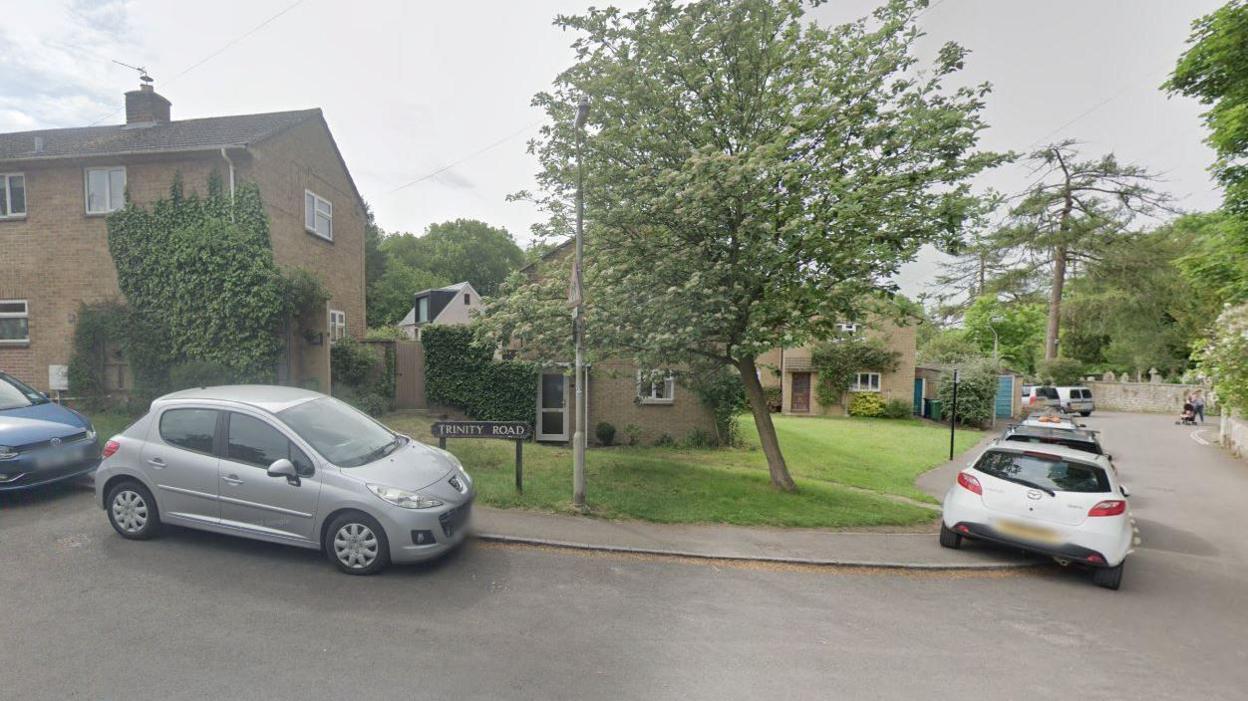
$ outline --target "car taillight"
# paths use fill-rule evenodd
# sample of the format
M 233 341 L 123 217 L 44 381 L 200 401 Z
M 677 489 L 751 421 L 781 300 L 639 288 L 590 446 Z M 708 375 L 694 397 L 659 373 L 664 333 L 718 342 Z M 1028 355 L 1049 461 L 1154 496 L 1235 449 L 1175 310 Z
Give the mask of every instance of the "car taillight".
M 1088 513 L 1088 517 L 1113 516 L 1122 515 L 1126 509 L 1126 502 L 1123 500 L 1105 500 L 1098 503 L 1091 508 Z
M 120 446 L 119 442 L 115 440 L 108 440 L 105 445 L 102 451 L 102 457 L 107 458 L 116 453 Z
M 977 478 L 965 472 L 959 472 L 957 478 L 957 483 L 964 488 L 976 494 L 982 495 L 982 488 L 980 483 Z

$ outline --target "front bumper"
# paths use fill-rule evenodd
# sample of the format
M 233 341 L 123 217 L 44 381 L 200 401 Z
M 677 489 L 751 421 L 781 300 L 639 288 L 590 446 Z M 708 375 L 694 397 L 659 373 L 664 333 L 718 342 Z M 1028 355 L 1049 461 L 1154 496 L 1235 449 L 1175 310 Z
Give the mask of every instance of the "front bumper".
M 386 509 L 379 519 L 386 533 L 390 545 L 391 561 L 398 564 L 421 562 L 436 558 L 450 551 L 462 543 L 468 532 L 475 492 L 470 492 L 463 501 L 428 510 L 410 510 L 398 508 Z
M 81 477 L 94 471 L 100 463 L 100 451 L 97 441 L 89 444 L 69 444 L 60 451 L 74 450 L 74 454 L 67 461 L 49 460 L 49 451 L 45 450 L 34 453 L 21 454 L 17 458 L 0 461 L 0 493 L 23 490 Z

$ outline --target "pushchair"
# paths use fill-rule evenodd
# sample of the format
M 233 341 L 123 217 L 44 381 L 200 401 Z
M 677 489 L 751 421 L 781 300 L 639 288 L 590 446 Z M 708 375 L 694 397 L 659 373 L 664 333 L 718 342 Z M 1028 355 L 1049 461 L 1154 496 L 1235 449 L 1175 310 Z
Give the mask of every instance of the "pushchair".
M 1194 407 L 1191 403 L 1185 403 L 1183 406 L 1183 410 L 1178 421 L 1175 421 L 1176 425 L 1188 425 L 1193 426 L 1197 425 Z

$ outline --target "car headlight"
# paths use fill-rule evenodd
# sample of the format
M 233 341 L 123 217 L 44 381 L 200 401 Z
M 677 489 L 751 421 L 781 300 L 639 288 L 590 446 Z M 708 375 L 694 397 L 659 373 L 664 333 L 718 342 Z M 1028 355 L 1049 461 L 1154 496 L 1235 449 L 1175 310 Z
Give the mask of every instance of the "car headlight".
M 14 458 L 18 456 L 16 449 L 5 445 L 0 445 L 0 460 L 6 460 Z
M 373 484 L 366 484 L 367 488 L 378 497 L 387 502 L 402 508 L 413 509 L 426 509 L 440 506 L 444 503 L 439 500 L 424 496 L 416 492 L 385 486 Z

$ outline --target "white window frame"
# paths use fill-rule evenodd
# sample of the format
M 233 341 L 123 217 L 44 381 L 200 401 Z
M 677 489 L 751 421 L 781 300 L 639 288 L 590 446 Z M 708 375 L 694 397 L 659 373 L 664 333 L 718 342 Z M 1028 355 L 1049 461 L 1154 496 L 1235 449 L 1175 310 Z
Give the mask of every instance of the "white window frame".
M 849 390 L 852 392 L 881 392 L 881 373 L 877 372 L 861 371 L 855 374 L 854 381 Z M 862 380 L 867 377 L 867 382 L 864 386 Z
M 128 184 L 128 176 L 125 166 L 103 166 L 84 168 L 84 208 L 87 215 L 105 215 L 123 208 L 125 204 L 125 191 Z M 105 179 L 107 190 L 105 194 L 105 210 L 91 210 L 90 205 L 90 173 L 100 171 L 107 173 Z M 122 192 L 117 194 L 118 204 L 113 207 L 114 195 L 111 189 L 111 175 L 112 171 L 120 171 L 122 175 Z
M 0 199 L 3 203 L 4 214 L 0 214 L 0 220 L 7 219 L 24 219 L 27 215 L 29 204 L 29 197 L 28 180 L 23 172 L 0 173 Z M 20 177 L 23 181 L 23 191 L 24 195 L 23 210 L 19 213 L 13 213 L 11 203 L 11 185 L 10 178 Z
M 305 229 L 308 233 L 332 242 L 333 238 L 333 205 L 329 200 L 305 188 L 304 208 L 305 218 Z M 327 234 L 316 230 L 316 219 L 318 214 L 325 216 L 328 226 Z M 312 222 L 308 220 L 307 197 L 313 198 Z M 324 211 L 320 208 L 324 204 Z
M 23 304 L 23 311 L 17 312 L 0 311 L 0 319 L 24 319 L 27 321 L 26 328 L 26 337 L 21 339 L 0 339 L 0 345 L 29 345 L 30 341 L 29 318 L 29 302 L 25 299 L 0 299 L 0 305 L 15 304 Z
M 648 374 L 638 370 L 636 374 L 637 396 L 641 404 L 648 404 L 665 405 L 674 403 L 675 383 L 675 376 L 669 372 L 663 381 L 664 392 L 665 396 L 658 396 L 657 390 L 660 382 L 648 380 Z
M 853 335 L 857 334 L 859 325 L 857 323 L 843 322 L 836 325 L 838 331 L 849 335 Z
M 328 313 L 328 333 L 331 343 L 345 337 L 347 329 L 346 313 L 341 310 L 330 309 Z

